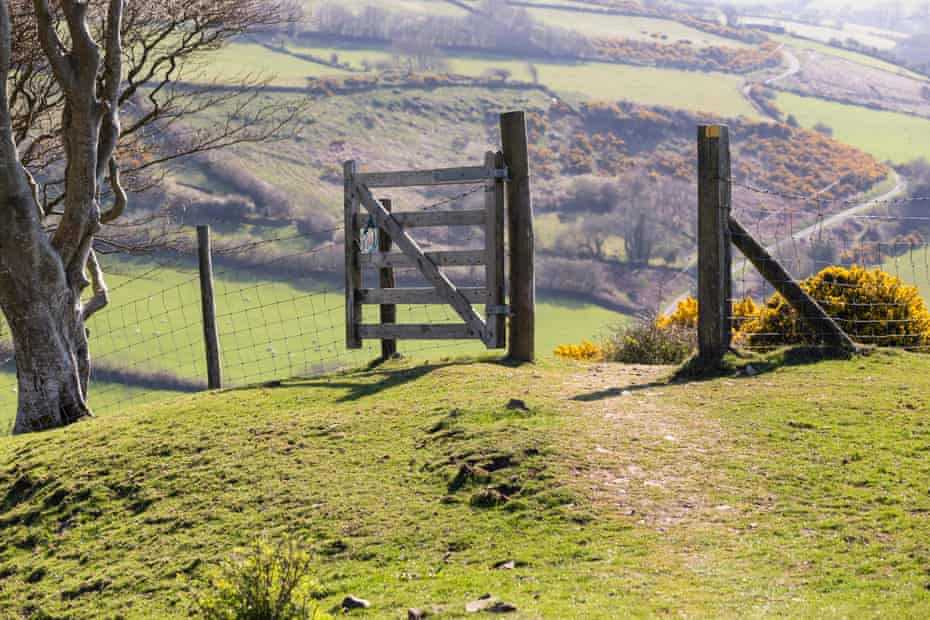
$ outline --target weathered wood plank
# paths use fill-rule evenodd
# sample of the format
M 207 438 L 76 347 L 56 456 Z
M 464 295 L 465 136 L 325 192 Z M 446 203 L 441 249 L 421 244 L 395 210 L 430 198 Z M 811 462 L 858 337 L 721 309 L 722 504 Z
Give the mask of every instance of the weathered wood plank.
M 448 251 L 426 252 L 425 255 L 438 266 L 480 266 L 485 264 L 486 254 L 484 250 L 458 250 L 454 251 Z M 415 267 L 415 262 L 405 255 L 400 253 L 379 253 L 361 256 L 361 263 L 363 267 L 381 268 L 402 268 Z
M 392 289 L 396 287 L 394 271 L 388 264 L 379 269 L 379 284 L 382 289 Z M 397 323 L 397 309 L 395 305 L 389 304 L 382 304 L 379 310 L 380 321 L 381 325 L 393 324 Z M 378 248 L 382 255 L 390 256 L 393 244 L 389 234 L 382 230 L 378 230 Z M 397 355 L 397 339 L 383 339 L 381 343 L 382 359 L 387 360 Z M 392 202 L 388 199 L 381 199 L 382 204 L 388 212 L 392 212 Z
M 402 228 L 410 228 L 452 226 L 484 226 L 486 222 L 486 214 L 484 210 L 462 210 L 458 211 L 434 211 L 412 212 L 392 213 L 393 217 Z M 359 214 L 355 220 L 355 227 L 362 230 L 367 226 L 368 218 L 367 214 Z
M 426 324 L 394 324 L 392 325 L 359 325 L 359 331 L 362 338 L 377 339 L 431 340 L 444 340 L 473 339 L 481 337 L 474 330 L 466 325 Z
M 698 297 L 699 301 L 698 332 L 699 355 L 704 364 L 718 365 L 730 346 L 732 336 L 730 312 L 731 288 L 731 247 L 728 223 L 731 207 L 731 191 L 729 182 L 731 171 L 730 145 L 728 127 L 719 125 L 711 125 L 698 127 Z
M 360 248 L 360 228 L 354 225 L 359 206 L 358 200 L 354 191 L 357 166 L 356 162 L 350 161 L 344 164 L 345 255 L 346 343 L 347 349 L 359 349 L 363 346 L 357 328 L 362 319 L 362 307 L 356 298 L 356 291 L 361 287 L 362 279 L 361 265 L 359 260 Z
M 482 182 L 495 175 L 495 171 L 482 166 L 453 168 L 415 171 L 403 171 L 368 173 L 361 173 L 357 175 L 357 182 L 371 188 L 393 188 L 423 186 L 431 186 Z
M 491 349 L 501 349 L 506 347 L 506 325 L 507 317 L 499 311 L 506 304 L 505 293 L 505 268 L 504 264 L 505 252 L 505 187 L 502 179 L 494 179 L 487 182 L 485 197 L 485 205 L 487 216 L 485 259 L 486 268 L 486 286 L 488 293 L 486 321 L 487 347 Z M 504 168 L 503 153 L 487 152 L 485 163 L 487 169 Z
M 535 362 L 536 299 L 534 258 L 535 254 L 535 241 L 526 119 L 523 111 L 501 114 L 501 131 L 504 159 L 510 170 L 510 182 L 508 186 L 508 222 L 510 246 L 510 285 L 511 311 L 509 357 L 517 362 Z
M 355 193 L 361 203 L 373 217 L 378 227 L 387 231 L 396 245 L 408 256 L 414 259 L 418 269 L 446 300 L 478 338 L 484 339 L 485 325 L 483 320 L 474 309 L 471 303 L 440 270 L 437 265 L 427 258 L 415 240 L 410 237 L 396 221 L 373 196 L 365 185 L 355 183 Z
M 392 304 L 427 305 L 441 305 L 449 303 L 447 299 L 434 288 L 426 287 L 415 287 L 417 288 L 359 289 L 357 295 L 360 303 L 369 305 Z M 488 295 L 485 287 L 458 287 L 458 291 L 472 304 L 486 304 Z

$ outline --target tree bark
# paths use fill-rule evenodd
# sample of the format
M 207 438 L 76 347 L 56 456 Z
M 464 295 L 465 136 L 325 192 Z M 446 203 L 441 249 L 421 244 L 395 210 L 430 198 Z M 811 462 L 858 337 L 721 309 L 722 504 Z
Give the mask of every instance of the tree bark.
M 87 384 L 90 374 L 90 361 L 79 293 L 69 283 L 61 259 L 38 224 L 38 213 L 23 174 L 8 170 L 7 179 L 21 179 L 7 186 L 11 191 L 3 192 L 0 185 L 0 291 L 0 305 L 9 325 L 16 353 L 18 388 L 18 407 L 14 433 L 32 432 L 65 426 L 92 415 L 86 403 Z

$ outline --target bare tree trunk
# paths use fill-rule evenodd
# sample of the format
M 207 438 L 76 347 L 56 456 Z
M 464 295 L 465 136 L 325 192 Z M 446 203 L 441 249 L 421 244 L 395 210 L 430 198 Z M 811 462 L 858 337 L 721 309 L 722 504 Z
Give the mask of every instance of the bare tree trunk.
M 90 363 L 79 294 L 69 285 L 62 262 L 39 224 L 39 215 L 24 172 L 17 163 L 1 156 L 7 183 L 0 183 L 0 264 L 6 269 L 0 272 L 0 305 L 9 325 L 16 353 L 19 403 L 14 432 L 23 433 L 65 426 L 92 414 L 86 404 L 86 390 L 90 372 Z M 12 143 L 4 141 L 0 153 L 8 154 Z

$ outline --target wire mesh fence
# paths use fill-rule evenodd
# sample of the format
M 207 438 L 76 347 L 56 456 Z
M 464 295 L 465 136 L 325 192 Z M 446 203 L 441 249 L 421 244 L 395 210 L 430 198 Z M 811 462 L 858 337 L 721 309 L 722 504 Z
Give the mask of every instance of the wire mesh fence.
M 734 214 L 755 240 L 770 253 L 769 262 L 781 264 L 844 332 L 857 344 L 902 348 L 930 353 L 930 319 L 922 300 L 930 298 L 930 196 L 908 194 L 906 184 L 900 179 L 895 188 L 878 198 L 826 199 L 816 194 L 806 196 L 770 190 L 729 180 L 735 194 Z M 778 345 L 821 342 L 825 335 L 812 326 L 813 316 L 802 316 L 773 294 L 781 282 L 763 276 L 748 260 L 738 258 L 734 260 L 730 319 L 736 332 L 738 345 L 750 349 L 770 349 Z M 739 208 L 738 197 L 749 194 L 762 195 L 764 201 L 752 208 Z
M 344 249 L 340 228 L 218 246 L 215 251 L 215 302 L 225 387 L 238 387 L 291 378 L 319 376 L 339 369 L 364 367 L 380 357 L 380 341 L 367 341 L 361 350 L 347 350 L 345 344 Z M 110 275 L 111 304 L 88 321 L 93 368 L 88 400 L 95 413 L 104 415 L 180 394 L 201 391 L 207 388 L 200 280 L 194 256 L 180 256 L 153 266 L 150 262 L 116 259 L 110 261 L 119 268 Z M 401 341 L 399 354 L 419 359 L 437 359 L 481 352 L 484 345 L 475 341 Z M 0 356 L 0 432 L 7 433 L 12 429 L 17 400 L 14 353 L 8 343 Z M 462 321 L 448 305 L 397 305 L 397 323 L 457 324 Z M 425 231 L 424 246 L 431 249 L 482 247 L 484 234 L 481 229 Z M 419 208 L 423 210 L 464 207 L 472 200 L 483 200 L 484 184 Z M 471 267 L 454 269 L 453 277 L 459 285 L 475 284 L 484 278 L 483 271 Z M 398 286 L 424 285 L 415 268 L 397 267 Z M 365 280 L 378 278 L 377 270 L 368 270 Z M 376 318 L 378 309 L 376 305 L 365 310 Z M 328 236 L 334 240 L 320 242 L 315 240 Z

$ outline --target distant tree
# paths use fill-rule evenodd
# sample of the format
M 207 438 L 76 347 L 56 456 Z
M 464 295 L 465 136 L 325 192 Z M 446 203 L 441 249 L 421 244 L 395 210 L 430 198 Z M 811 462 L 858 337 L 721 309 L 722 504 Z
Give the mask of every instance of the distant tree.
M 741 15 L 739 9 L 734 5 L 728 4 L 721 7 L 727 22 L 727 25 L 734 28 L 740 26 Z
M 833 137 L 834 133 L 833 128 L 828 125 L 824 123 L 820 122 L 813 126 L 814 130 L 824 135 L 829 137 Z
M 615 180 L 584 176 L 576 178 L 568 188 L 565 198 L 561 202 L 561 211 L 565 213 L 584 213 L 603 214 L 611 212 L 620 204 L 622 197 L 621 188 Z
M 540 79 L 538 66 L 532 62 L 527 63 L 527 67 L 531 80 L 535 84 L 539 84 Z
M 795 128 L 799 128 L 800 124 L 797 118 L 793 115 L 789 114 L 786 120 L 786 123 L 790 126 Z

